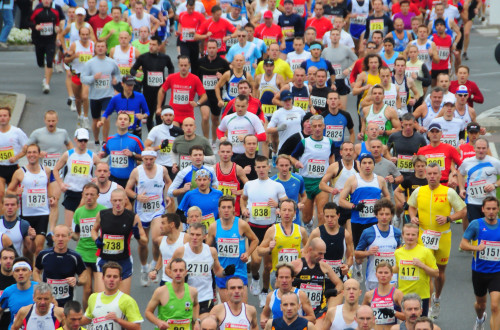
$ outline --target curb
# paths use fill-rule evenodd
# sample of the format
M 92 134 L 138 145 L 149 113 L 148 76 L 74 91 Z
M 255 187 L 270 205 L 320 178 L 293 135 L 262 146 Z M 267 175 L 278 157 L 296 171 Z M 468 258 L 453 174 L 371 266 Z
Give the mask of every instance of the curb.
M 14 126 L 18 127 L 23 113 L 26 101 L 26 95 L 21 93 L 10 92 L 4 91 L 0 91 L 0 94 L 16 95 L 16 101 L 11 117 L 10 124 Z
M 23 45 L 13 45 L 9 44 L 8 47 L 9 48 L 3 49 L 5 48 L 0 48 L 0 52 L 19 51 L 34 51 L 34 49 L 35 49 L 33 44 Z

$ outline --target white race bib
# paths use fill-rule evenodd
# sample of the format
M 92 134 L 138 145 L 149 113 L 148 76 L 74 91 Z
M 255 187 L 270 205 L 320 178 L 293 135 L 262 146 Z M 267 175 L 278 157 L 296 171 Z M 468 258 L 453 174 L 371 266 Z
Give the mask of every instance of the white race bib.
M 181 105 L 185 105 L 189 104 L 189 91 L 187 90 L 182 90 L 176 89 L 175 91 L 174 89 L 173 102 L 175 104 Z
M 343 138 L 344 126 L 340 125 L 326 125 L 326 134 L 325 136 L 329 138 L 333 141 L 335 142 L 339 142 L 342 141 Z
M 362 218 L 371 218 L 375 217 L 374 210 L 374 206 L 377 200 L 375 199 L 371 199 L 367 200 L 363 200 L 359 202 L 363 202 L 365 204 L 363 210 L 361 211 L 359 211 L 359 217 Z
M 481 180 L 477 181 L 469 182 L 469 184 L 467 190 L 468 190 L 468 194 L 470 197 L 475 199 L 482 198 L 486 197 L 487 194 L 484 189 L 487 184 L 486 180 Z
M 70 297 L 69 292 L 69 285 L 67 280 L 65 279 L 47 279 L 47 283 L 51 285 L 53 293 L 54 299 L 59 300 L 66 299 Z
M 40 35 L 43 36 L 49 36 L 53 35 L 54 30 L 53 23 L 51 22 L 46 22 L 48 23 L 43 23 L 39 24 L 41 25 Z
M 479 252 L 479 254 L 478 258 L 488 261 L 496 261 L 494 262 L 500 261 L 500 242 L 495 241 L 491 241 L 481 240 L 481 243 L 485 243 L 486 247 L 485 249 Z
M 320 305 L 322 300 L 322 296 L 323 288 L 321 285 L 308 284 L 302 283 L 300 286 L 300 290 L 303 290 L 307 295 L 312 307 L 314 308 Z
M 309 175 L 316 176 L 322 176 L 325 174 L 326 170 L 326 162 L 325 160 L 321 160 L 309 159 L 307 163 L 307 171 Z
M 240 253 L 239 248 L 239 238 L 218 238 L 217 243 L 218 255 L 219 257 L 232 258 L 238 258 Z
M 439 248 L 439 244 L 440 238 L 442 233 L 438 231 L 428 230 L 424 230 L 421 236 L 421 240 L 422 240 L 424 246 L 430 249 L 434 250 L 438 250 Z
M 281 249 L 278 253 L 278 263 L 284 262 L 288 263 L 293 261 L 299 258 L 299 253 L 296 249 L 288 248 L 283 248 L 285 249 Z
M 129 165 L 129 157 L 125 155 L 123 151 L 119 151 L 118 150 L 114 151 L 111 151 L 111 167 L 116 168 L 127 168 Z
M 91 236 L 91 231 L 95 223 L 96 218 L 95 217 L 93 218 L 86 218 L 80 219 L 80 238 L 90 238 Z
M 210 270 L 211 270 L 208 262 L 195 262 L 193 263 L 188 263 L 188 272 L 189 276 L 208 276 L 211 274 Z
M 181 170 L 191 165 L 192 163 L 190 157 L 191 156 L 187 156 L 181 155 L 180 158 L 179 165 L 179 169 Z
M 144 203 L 142 203 L 142 212 L 147 213 L 153 213 L 158 212 L 161 208 L 161 203 L 160 196 L 158 195 L 154 195 L 152 196 L 148 196 L 148 201 Z
M 203 86 L 205 89 L 206 90 L 215 90 L 215 86 L 217 85 L 218 79 L 216 75 L 203 75 Z
M 41 159 L 41 164 L 45 167 L 54 168 L 61 155 L 60 153 L 54 153 L 50 154 L 47 154 L 46 157 L 42 158 Z
M 148 86 L 155 87 L 161 86 L 163 83 L 163 72 L 154 72 L 148 71 L 147 82 Z
M 45 188 L 42 188 L 38 189 L 28 189 L 27 192 L 27 207 L 30 208 L 38 208 L 42 207 L 47 206 L 47 189 Z

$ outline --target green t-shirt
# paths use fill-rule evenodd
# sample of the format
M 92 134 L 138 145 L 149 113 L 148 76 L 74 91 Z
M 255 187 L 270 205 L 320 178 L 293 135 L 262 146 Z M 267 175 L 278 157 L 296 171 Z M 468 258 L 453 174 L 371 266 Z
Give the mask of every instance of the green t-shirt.
M 190 295 L 188 283 L 184 283 L 184 296 L 180 299 L 176 296 L 171 283 L 165 283 L 169 293 L 169 299 L 166 305 L 158 305 L 158 318 L 163 321 L 172 320 L 175 325 L 174 329 L 176 328 L 180 330 L 187 330 L 191 329 L 191 324 L 193 317 L 193 303 Z M 154 329 L 158 329 L 157 327 Z
M 149 52 L 149 39 L 147 43 L 144 43 L 146 44 L 141 43 L 139 39 L 137 39 L 132 42 L 132 46 L 139 50 L 140 54 L 143 54 Z M 140 77 L 141 78 L 136 77 L 136 80 L 140 82 L 143 80 L 144 76 Z M 138 70 L 138 72 L 142 72 L 142 70 Z
M 132 35 L 132 31 L 131 26 L 127 23 L 123 21 L 121 21 L 117 23 L 113 21 L 110 21 L 104 25 L 100 38 L 104 38 L 105 37 L 109 34 L 111 30 L 114 30 L 114 32 L 107 40 L 108 53 L 109 52 L 110 52 L 112 48 L 118 45 L 119 45 L 119 33 L 123 31 L 125 31 Z
M 96 256 L 97 248 L 94 241 L 91 236 L 90 232 L 94 224 L 97 213 L 107 208 L 101 204 L 97 204 L 96 208 L 89 210 L 84 206 L 80 207 L 75 211 L 73 219 L 73 227 L 79 224 L 80 230 L 80 238 L 78 242 L 76 247 L 76 251 L 80 254 L 84 262 L 91 263 L 96 263 Z

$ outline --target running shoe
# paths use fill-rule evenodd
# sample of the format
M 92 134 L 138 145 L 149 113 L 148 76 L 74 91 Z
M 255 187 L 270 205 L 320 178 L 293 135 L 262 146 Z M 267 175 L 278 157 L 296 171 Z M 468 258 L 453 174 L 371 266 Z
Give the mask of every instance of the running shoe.
M 47 83 L 45 77 L 42 82 L 42 90 L 44 94 L 48 94 L 50 91 L 50 85 Z
M 250 286 L 250 293 L 255 296 L 258 296 L 260 292 L 261 294 L 262 289 L 260 286 L 260 284 L 259 280 L 256 280 L 252 278 Z
M 462 58 L 466 61 L 470 60 L 469 59 L 468 55 L 467 57 L 467 52 L 464 52 L 462 57 L 464 57 Z
M 485 329 L 484 325 L 487 318 L 487 313 L 485 312 L 483 313 L 483 317 L 484 318 L 480 319 L 476 317 L 475 323 L 473 329 L 474 330 L 483 330 Z
M 431 299 L 431 306 L 429 312 L 429 317 L 434 320 L 438 319 L 440 312 L 440 302 L 435 300 L 435 293 L 433 293 Z
M 141 271 L 141 279 L 140 277 L 141 285 L 144 287 L 146 287 L 150 285 L 150 280 L 147 272 L 145 272 Z
M 90 129 L 89 119 L 88 117 L 84 117 L 82 120 L 82 122 L 83 128 Z
M 310 235 L 314 228 L 312 227 L 314 227 L 313 222 L 313 221 L 312 219 L 309 223 L 305 224 L 304 223 L 304 228 L 305 228 L 308 234 L 309 235 Z
M 4 42 L 0 42 L 0 47 L 6 49 L 8 48 L 8 44 Z
M 261 292 L 259 295 L 259 302 L 260 308 L 263 308 L 265 305 L 267 297 L 267 293 Z
M 360 264 L 354 263 L 353 270 L 353 274 L 352 274 L 354 279 L 356 279 L 360 284 L 363 280 L 363 271 L 362 264 Z

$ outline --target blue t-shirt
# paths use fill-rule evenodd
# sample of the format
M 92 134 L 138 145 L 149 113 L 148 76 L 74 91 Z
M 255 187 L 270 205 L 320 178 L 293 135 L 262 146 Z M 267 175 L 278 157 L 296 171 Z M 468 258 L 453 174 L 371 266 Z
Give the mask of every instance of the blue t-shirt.
M 278 182 L 282 184 L 285 189 L 287 197 L 299 203 L 299 195 L 304 193 L 305 189 L 304 179 L 299 175 L 291 172 L 291 177 L 285 181 L 279 179 L 278 174 L 275 175 L 270 179 Z M 297 208 L 296 217 L 293 222 L 298 225 L 302 225 L 301 224 L 299 213 L 299 211 Z
M 202 216 L 213 214 L 215 220 L 219 218 L 218 211 L 218 203 L 219 199 L 223 196 L 222 192 L 218 190 L 210 188 L 210 193 L 206 194 L 201 193 L 198 188 L 190 191 L 185 194 L 178 208 L 186 213 L 186 217 L 188 209 L 192 206 L 198 206 L 202 211 Z
M 134 118 L 131 122 L 129 129 L 135 129 L 141 126 L 141 121 L 135 117 L 135 114 L 147 114 L 149 117 L 150 113 L 144 95 L 138 92 L 134 91 L 130 98 L 126 98 L 122 92 L 114 96 L 110 101 L 102 117 L 107 118 L 114 112 L 119 113 L 117 112 L 124 111 L 130 114 L 128 116 L 134 116 Z
M 19 290 L 16 284 L 11 285 L 4 290 L 0 298 L 1 306 L 4 310 L 8 308 L 11 313 L 11 321 L 9 325 L 8 329 L 10 329 L 13 323 L 15 316 L 22 307 L 29 305 L 34 303 L 33 298 L 33 294 L 34 286 L 39 283 L 31 280 L 31 285 L 29 289 L 25 290 Z
M 500 262 L 496 261 L 497 251 L 495 244 L 500 241 L 500 228 L 498 220 L 495 225 L 488 224 L 482 217 L 471 222 L 463 235 L 464 239 L 476 241 L 477 246 L 485 241 L 493 242 L 486 245 L 486 248 L 482 251 L 474 253 L 471 265 L 472 270 L 481 273 L 498 273 L 500 270 Z
M 324 135 L 329 138 L 334 142 L 335 147 L 339 148 L 344 141 L 345 131 L 346 127 L 349 130 L 353 128 L 354 126 L 352 118 L 348 112 L 341 110 L 339 110 L 337 114 L 333 115 L 327 110 L 322 113 L 322 115 L 324 118 L 325 128 Z M 338 130 L 338 126 L 342 126 L 342 130 Z
M 125 149 L 127 149 L 138 154 L 141 154 L 145 147 L 141 139 L 135 135 L 131 134 L 127 132 L 123 135 L 116 134 L 108 138 L 108 139 L 103 147 L 104 152 L 109 155 L 115 152 L 120 152 Z M 121 179 L 127 179 L 130 175 L 132 171 L 137 165 L 136 157 L 127 157 L 125 162 L 124 155 L 116 155 L 114 158 L 112 154 L 109 158 L 110 171 L 111 175 Z
M 255 69 L 253 66 L 254 62 L 255 64 L 259 58 L 263 56 L 261 52 L 256 44 L 251 42 L 247 42 L 245 47 L 241 47 L 238 42 L 232 46 L 231 46 L 226 56 L 226 60 L 231 63 L 235 55 L 240 54 L 244 55 L 246 64 L 250 63 L 250 69 L 252 77 L 255 75 Z
M 125 4 L 121 3 L 119 5 L 120 9 L 121 7 L 122 14 L 129 9 L 127 7 Z M 108 14 L 111 14 L 111 10 L 113 6 L 112 1 L 108 1 Z
M 267 51 L 267 47 L 262 39 L 256 38 L 254 36 L 252 43 L 256 44 L 258 49 L 259 49 L 262 54 L 265 54 Z
M 375 231 L 373 227 L 369 227 L 362 232 L 359 242 L 356 248 L 356 250 L 360 251 L 364 251 L 372 244 L 375 239 L 376 235 Z M 398 246 L 402 245 L 401 244 L 401 230 L 398 228 L 394 227 L 394 236 Z M 390 229 L 386 231 L 382 231 L 379 229 L 380 232 L 382 237 L 384 238 L 388 237 L 389 233 L 390 233 Z

